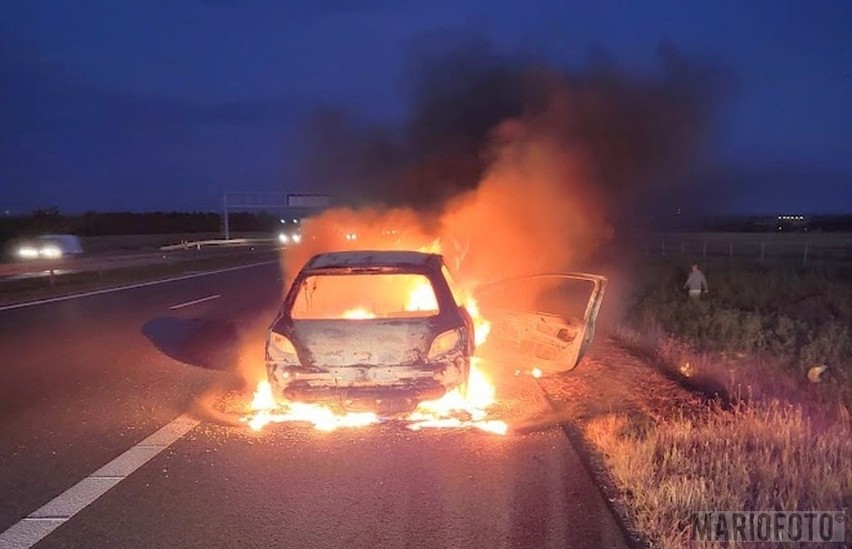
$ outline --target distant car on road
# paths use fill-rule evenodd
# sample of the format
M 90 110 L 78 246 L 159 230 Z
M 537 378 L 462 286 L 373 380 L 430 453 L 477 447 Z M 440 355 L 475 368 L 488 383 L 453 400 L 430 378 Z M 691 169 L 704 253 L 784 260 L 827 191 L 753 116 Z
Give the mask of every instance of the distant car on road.
M 383 412 L 401 412 L 414 409 L 420 401 L 439 398 L 452 389 L 466 386 L 474 347 L 474 331 L 472 318 L 450 289 L 442 256 L 412 251 L 347 251 L 315 255 L 297 275 L 269 332 L 266 347 L 267 375 L 277 398 L 299 401 L 335 401 L 347 409 L 368 409 Z
M 48 234 L 29 239 L 19 244 L 15 251 L 16 257 L 20 259 L 56 259 L 64 257 L 81 255 L 84 251 L 79 237 L 75 235 L 65 234 Z
M 278 235 L 278 240 L 280 244 L 284 245 L 291 244 L 298 244 L 302 241 L 302 237 L 301 232 L 298 228 L 293 230 L 287 231 L 281 230 Z

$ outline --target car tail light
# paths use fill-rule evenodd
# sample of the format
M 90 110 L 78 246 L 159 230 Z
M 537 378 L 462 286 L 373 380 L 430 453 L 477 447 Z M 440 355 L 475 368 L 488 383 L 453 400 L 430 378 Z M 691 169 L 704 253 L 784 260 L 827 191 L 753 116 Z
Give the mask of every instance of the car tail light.
M 270 332 L 267 344 L 267 354 L 270 359 L 274 361 L 276 360 L 291 359 L 296 355 L 296 349 L 290 340 L 286 337 L 275 332 Z
M 428 355 L 428 360 L 434 360 L 439 357 L 456 348 L 461 340 L 461 333 L 460 329 L 452 329 L 444 332 L 438 335 L 433 341 L 430 347 Z

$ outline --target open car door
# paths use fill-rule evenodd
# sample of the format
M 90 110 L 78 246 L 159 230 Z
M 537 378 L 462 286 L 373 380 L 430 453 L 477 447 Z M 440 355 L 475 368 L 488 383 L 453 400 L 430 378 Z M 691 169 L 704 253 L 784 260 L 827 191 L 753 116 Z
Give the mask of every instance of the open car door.
M 478 355 L 524 370 L 539 369 L 546 373 L 564 372 L 574 369 L 584 355 L 594 338 L 597 317 L 602 301 L 607 281 L 605 277 L 593 274 L 572 272 L 568 273 L 538 274 L 492 282 L 479 287 L 476 294 L 484 317 L 491 321 L 491 331 L 486 341 L 477 351 Z

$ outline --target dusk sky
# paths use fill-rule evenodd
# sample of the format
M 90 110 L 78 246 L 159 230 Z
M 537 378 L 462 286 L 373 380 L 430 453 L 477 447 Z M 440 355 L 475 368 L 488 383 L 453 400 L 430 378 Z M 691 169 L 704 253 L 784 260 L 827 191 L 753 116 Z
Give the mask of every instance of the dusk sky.
M 342 106 L 362 117 L 393 120 L 405 115 L 404 76 L 412 70 L 410 51 L 450 34 L 480 36 L 502 52 L 523 52 L 556 65 L 582 64 L 593 52 L 604 51 L 627 70 L 650 71 L 659 43 L 667 40 L 685 55 L 708 58 L 731 71 L 736 81 L 729 102 L 716 121 L 710 152 L 713 162 L 729 171 L 743 189 L 727 207 L 732 212 L 852 212 L 852 3 L 847 0 L 812 2 L 531 2 L 500 0 L 474 2 L 438 1 L 289 2 L 269 0 L 89 1 L 5 0 L 0 11 L 0 209 L 19 213 L 54 205 L 69 213 L 87 210 L 207 210 L 220 207 L 222 190 L 309 192 L 296 167 L 300 122 L 318 106 Z

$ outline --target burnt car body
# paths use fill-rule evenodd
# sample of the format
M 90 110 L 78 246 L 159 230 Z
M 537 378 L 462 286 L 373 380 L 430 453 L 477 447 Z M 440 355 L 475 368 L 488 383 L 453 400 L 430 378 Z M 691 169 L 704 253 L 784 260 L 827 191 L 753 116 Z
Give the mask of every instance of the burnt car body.
M 307 262 L 291 285 L 279 314 L 270 327 L 266 350 L 267 375 L 276 397 L 296 401 L 333 401 L 348 409 L 367 409 L 385 412 L 411 411 L 420 401 L 438 399 L 451 389 L 465 386 L 474 349 L 473 323 L 469 314 L 457 301 L 445 276 L 446 268 L 440 255 L 408 251 L 347 251 L 317 255 Z M 400 296 L 424 296 L 425 307 L 411 307 L 400 301 Z M 370 307 L 370 311 L 359 309 L 361 303 Z

